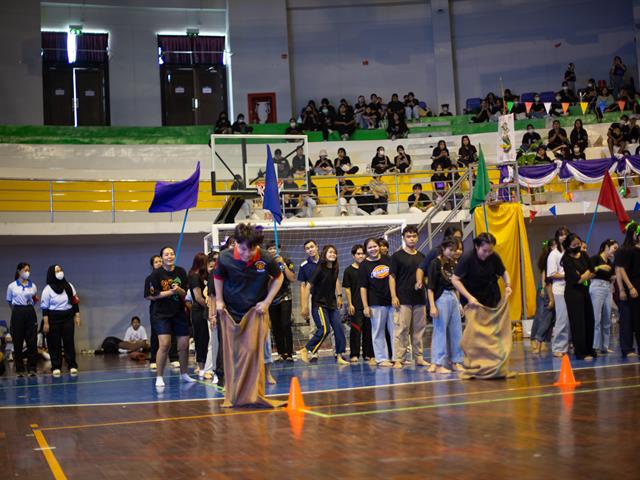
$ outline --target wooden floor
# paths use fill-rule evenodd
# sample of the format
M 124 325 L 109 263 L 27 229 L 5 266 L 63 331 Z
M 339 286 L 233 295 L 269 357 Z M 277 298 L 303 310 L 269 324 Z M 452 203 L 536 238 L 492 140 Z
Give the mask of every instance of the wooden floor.
M 379 371 L 365 365 L 338 367 L 328 357 L 315 366 L 280 364 L 274 368 L 279 385 L 270 392 L 275 396 L 287 390 L 290 377 L 297 375 L 303 387 L 304 400 L 310 411 L 292 416 L 285 411 L 220 409 L 220 393 L 210 385 L 196 384 L 186 393 L 172 376 L 168 383 L 168 397 L 148 399 L 148 391 L 152 390 L 152 375 L 142 366 L 131 366 L 126 359 L 82 358 L 80 377 L 62 379 L 57 384 L 47 377 L 32 381 L 7 377 L 0 381 L 0 477 L 5 478 L 45 479 L 50 478 L 91 479 L 154 478 L 186 479 L 381 478 L 521 478 L 639 478 L 638 430 L 640 426 L 640 364 L 615 354 L 598 358 L 594 363 L 574 362 L 575 376 L 582 384 L 570 393 L 553 386 L 560 363 L 547 355 L 540 358 L 525 351 L 523 344 L 517 344 L 511 367 L 521 373 L 515 379 L 492 381 L 462 381 L 453 376 L 432 376 L 423 370 Z M 106 387 L 128 397 L 127 401 L 101 402 Z M 93 391 L 98 396 L 89 402 Z

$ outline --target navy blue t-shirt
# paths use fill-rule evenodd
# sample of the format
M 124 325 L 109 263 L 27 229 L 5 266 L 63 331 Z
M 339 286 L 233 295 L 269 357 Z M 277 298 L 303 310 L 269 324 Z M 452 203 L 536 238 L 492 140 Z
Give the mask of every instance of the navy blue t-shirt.
M 300 282 L 305 282 L 309 283 L 318 265 L 318 262 L 315 262 L 310 256 L 305 261 L 301 263 L 298 273 L 297 280 Z
M 241 319 L 248 311 L 258 303 L 266 298 L 270 278 L 277 278 L 282 273 L 276 261 L 265 252 L 258 249 L 255 256 L 247 262 L 241 261 L 235 249 L 224 250 L 220 255 L 215 269 L 214 278 L 224 280 L 223 295 L 223 301 L 230 314 L 237 320 Z

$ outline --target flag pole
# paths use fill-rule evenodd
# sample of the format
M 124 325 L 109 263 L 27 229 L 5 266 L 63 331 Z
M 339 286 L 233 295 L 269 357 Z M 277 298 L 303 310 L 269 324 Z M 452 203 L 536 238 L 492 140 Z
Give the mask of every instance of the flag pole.
M 596 217 L 598 210 L 599 203 L 596 203 L 596 204 L 592 218 L 588 232 L 586 239 L 587 246 L 589 245 Z
M 277 226 L 277 221 L 275 217 L 275 215 L 273 219 L 274 223 L 274 237 L 276 252 L 276 257 L 279 256 L 279 244 Z
M 177 264 L 181 249 L 184 232 L 185 227 L 189 210 L 190 209 L 186 209 L 185 212 L 183 220 L 180 234 L 177 246 L 175 260 L 175 264 Z

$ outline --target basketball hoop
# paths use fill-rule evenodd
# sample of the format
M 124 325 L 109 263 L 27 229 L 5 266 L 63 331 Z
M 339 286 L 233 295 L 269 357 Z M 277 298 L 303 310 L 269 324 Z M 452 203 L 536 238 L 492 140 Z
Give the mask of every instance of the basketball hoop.
M 261 198 L 264 200 L 265 181 L 261 179 L 255 182 L 256 189 Z M 274 220 L 272 214 L 268 211 L 264 209 L 264 220 L 270 221 Z M 280 193 L 284 184 L 283 180 L 277 179 L 278 192 Z

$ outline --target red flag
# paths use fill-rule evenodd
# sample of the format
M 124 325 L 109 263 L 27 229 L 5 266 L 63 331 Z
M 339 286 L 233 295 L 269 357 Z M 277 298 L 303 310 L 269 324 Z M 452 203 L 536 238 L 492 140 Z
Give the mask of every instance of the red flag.
M 526 113 L 528 114 L 529 113 L 531 108 L 533 104 L 533 102 L 525 102 Z M 640 98 L 639 100 L 638 99 L 640 105 Z
M 563 113 L 566 113 L 568 111 L 570 104 L 569 102 L 564 102 L 560 105 L 562 106 Z
M 598 204 L 616 213 L 620 226 L 622 232 L 624 232 L 624 227 L 630 220 L 623 206 L 619 195 L 613 183 L 608 171 L 605 171 L 604 177 L 598 199 Z

